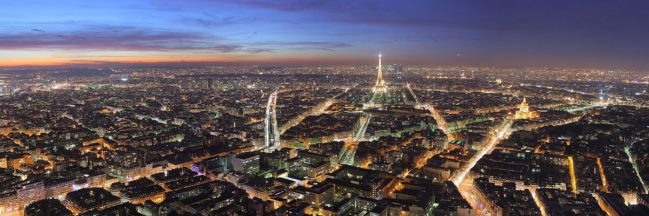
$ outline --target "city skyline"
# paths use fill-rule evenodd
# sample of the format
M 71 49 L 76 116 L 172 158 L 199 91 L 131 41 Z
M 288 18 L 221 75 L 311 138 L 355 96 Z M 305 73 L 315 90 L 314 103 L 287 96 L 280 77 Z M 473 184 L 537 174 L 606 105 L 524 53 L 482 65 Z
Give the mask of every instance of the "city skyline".
M 0 216 L 220 216 L 243 215 L 266 216 L 562 216 L 566 215 L 621 216 L 649 215 L 649 37 L 649 0 L 610 1 L 432 0 L 393 1 L 293 0 L 180 0 L 42 1 L 6 1 L 0 11 Z
M 645 12 L 649 7 L 649 3 L 642 1 L 611 2 L 607 1 L 591 1 L 587 4 L 561 1 L 533 2 L 503 1 L 496 3 L 464 0 L 460 1 L 412 1 L 407 4 L 395 4 L 390 1 L 358 1 L 354 2 L 330 1 L 181 1 L 168 0 L 152 2 L 132 1 L 118 1 L 86 3 L 78 1 L 61 1 L 57 4 L 44 6 L 37 1 L 14 1 L 3 4 L 9 9 L 0 13 L 0 66 L 113 64 L 136 63 L 219 63 L 296 65 L 371 64 L 372 60 L 368 56 L 381 50 L 391 55 L 390 63 L 416 65 L 448 65 L 582 67 L 647 69 L 649 65 L 645 60 L 649 55 L 649 30 L 643 27 L 649 16 Z
M 648 156 L 649 89 L 646 74 L 630 71 L 537 68 L 521 70 L 486 67 L 403 67 L 394 64 L 383 65 L 383 54 L 375 57 L 375 65 L 356 67 L 262 67 L 258 66 L 130 67 L 72 69 L 48 68 L 0 73 L 0 182 L 0 215 L 17 216 L 65 215 L 100 216 L 123 214 L 131 216 L 192 215 L 328 215 L 350 216 L 355 215 L 465 216 L 492 215 L 649 215 Z

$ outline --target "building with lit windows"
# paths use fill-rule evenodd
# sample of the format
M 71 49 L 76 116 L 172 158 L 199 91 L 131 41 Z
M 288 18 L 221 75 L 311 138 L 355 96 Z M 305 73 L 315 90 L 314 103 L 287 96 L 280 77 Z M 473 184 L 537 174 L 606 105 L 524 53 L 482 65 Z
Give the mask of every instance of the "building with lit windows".
M 260 156 L 258 153 L 254 152 L 249 152 L 245 153 L 242 153 L 236 156 L 232 159 L 232 167 L 234 171 L 244 173 L 248 175 L 255 175 L 259 172 L 260 168 Z
M 118 205 L 120 202 L 120 198 L 116 197 L 109 192 L 101 188 L 85 188 L 79 190 L 68 193 L 64 201 L 65 206 L 69 209 L 75 214 L 79 214 L 90 211 L 95 210 L 100 210 L 112 207 Z

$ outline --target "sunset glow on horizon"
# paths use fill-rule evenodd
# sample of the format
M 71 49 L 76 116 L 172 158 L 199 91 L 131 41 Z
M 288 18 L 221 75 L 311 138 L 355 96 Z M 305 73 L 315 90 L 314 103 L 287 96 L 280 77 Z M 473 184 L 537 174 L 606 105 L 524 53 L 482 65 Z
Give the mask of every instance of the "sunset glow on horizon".
M 329 64 L 333 63 L 366 64 L 373 60 L 367 56 L 382 50 L 393 55 L 392 61 L 407 64 L 436 64 L 624 67 L 647 68 L 649 29 L 642 27 L 648 16 L 649 2 L 633 1 L 629 4 L 605 1 L 596 1 L 586 4 L 561 1 L 538 2 L 502 1 L 495 3 L 468 0 L 450 1 L 410 1 L 406 4 L 395 4 L 391 1 L 324 1 L 196 0 L 130 1 L 122 0 L 94 2 L 66 0 L 44 6 L 42 0 L 6 1 L 0 17 L 0 66 L 52 65 L 122 63 L 189 62 L 296 64 Z

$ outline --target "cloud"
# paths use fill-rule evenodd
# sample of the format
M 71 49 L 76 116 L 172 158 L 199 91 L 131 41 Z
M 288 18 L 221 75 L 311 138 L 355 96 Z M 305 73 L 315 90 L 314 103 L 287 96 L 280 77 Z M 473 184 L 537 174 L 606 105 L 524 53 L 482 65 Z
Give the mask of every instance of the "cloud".
M 0 49 L 9 50 L 34 49 L 94 50 L 116 50 L 139 51 L 163 51 L 186 50 L 207 50 L 225 52 L 232 52 L 241 49 L 242 45 L 223 43 L 224 39 L 199 33 L 185 32 L 178 32 L 143 28 L 116 26 L 86 26 L 79 30 L 62 32 L 49 32 L 39 29 L 33 29 L 29 32 L 13 33 L 6 32 L 0 33 Z
M 265 48 L 246 48 L 245 51 L 246 52 L 255 54 L 264 53 L 274 53 L 275 49 Z
M 466 19 L 461 16 L 466 12 L 471 12 L 472 7 L 463 7 L 467 5 L 460 3 L 447 3 L 431 0 L 413 0 L 397 4 L 393 1 L 389 1 L 373 0 L 369 1 L 327 0 L 282 0 L 276 1 L 254 0 L 206 0 L 210 3 L 219 3 L 211 6 L 218 6 L 222 4 L 238 5 L 247 8 L 253 8 L 284 12 L 289 12 L 295 14 L 304 14 L 313 19 L 310 21 L 334 22 L 364 24 L 389 25 L 410 25 L 414 26 L 423 25 L 430 25 L 434 26 L 447 24 L 452 25 L 461 23 Z
M 51 32 L 39 29 L 33 29 L 27 32 L 13 33 L 6 32 L 0 33 L 0 50 L 32 50 L 55 49 L 61 50 L 134 51 L 194 51 L 235 52 L 256 54 L 265 53 L 272 53 L 278 50 L 325 50 L 330 51 L 351 46 L 349 44 L 337 42 L 309 41 L 292 41 L 234 42 L 225 38 L 202 33 L 169 31 L 153 29 L 121 26 L 88 26 L 79 30 L 62 32 Z
M 333 51 L 339 48 L 344 48 L 351 47 L 351 45 L 346 43 L 338 42 L 333 42 L 311 41 L 264 41 L 262 42 L 251 43 L 252 46 L 259 46 L 264 47 L 268 46 L 282 48 L 282 49 L 301 50 L 318 50 Z
M 208 0 L 209 2 L 220 3 L 238 4 L 250 7 L 262 8 L 274 10 L 287 11 L 299 11 L 318 8 L 327 4 L 329 2 L 326 0 L 304 0 L 300 1 L 284 0 L 271 1 L 259 0 Z
M 558 0 L 536 1 L 503 0 L 495 2 L 475 0 L 415 0 L 400 2 L 385 0 L 357 1 L 339 0 L 315 1 L 284 0 L 280 1 L 248 0 L 218 0 L 217 2 L 235 5 L 248 9 L 266 10 L 292 18 L 299 18 L 301 22 L 316 26 L 323 23 L 332 28 L 343 26 L 344 31 L 335 32 L 342 37 L 349 36 L 351 31 L 360 30 L 367 32 L 367 39 L 380 38 L 381 44 L 392 41 L 403 45 L 405 40 L 419 45 L 408 52 L 420 52 L 427 56 L 429 50 L 441 50 L 447 54 L 454 54 L 460 50 L 468 56 L 476 56 L 494 64 L 508 63 L 533 59 L 538 64 L 564 64 L 568 58 L 575 65 L 601 64 L 606 66 L 611 65 L 639 65 L 646 68 L 646 60 L 649 55 L 649 28 L 645 28 L 649 15 L 649 1 L 643 0 L 614 1 L 594 0 L 587 2 Z M 306 46 L 297 44 L 284 46 L 290 48 Z M 322 45 L 322 50 L 330 50 Z M 427 42 L 421 38 L 430 38 Z M 428 59 L 420 59 L 423 63 Z
M 585 4 L 583 2 L 559 0 L 535 1 L 504 0 L 493 2 L 478 0 L 456 0 L 452 1 L 436 0 L 411 0 L 403 2 L 396 2 L 392 0 L 280 0 L 276 1 L 256 0 L 204 0 L 215 4 L 211 4 L 212 8 L 224 4 L 237 5 L 247 9 L 252 8 L 283 12 L 288 12 L 309 18 L 309 22 L 331 22 L 385 26 L 461 28 L 482 31 L 544 31 L 555 28 L 566 30 L 589 32 L 603 32 L 611 29 L 629 32 L 647 32 L 647 28 L 640 28 L 649 17 L 649 1 L 643 0 L 614 1 L 602 0 L 593 0 Z
M 207 46 L 207 50 L 211 50 L 225 52 L 232 52 L 241 50 L 244 47 L 240 45 L 229 44 L 231 45 L 219 45 L 208 47 Z
M 258 19 L 254 17 L 248 17 L 226 16 L 220 16 L 214 15 L 210 13 L 201 13 L 200 16 L 193 17 L 186 17 L 179 20 L 182 23 L 191 24 L 203 27 L 220 27 L 229 25 L 242 24 L 250 24 Z

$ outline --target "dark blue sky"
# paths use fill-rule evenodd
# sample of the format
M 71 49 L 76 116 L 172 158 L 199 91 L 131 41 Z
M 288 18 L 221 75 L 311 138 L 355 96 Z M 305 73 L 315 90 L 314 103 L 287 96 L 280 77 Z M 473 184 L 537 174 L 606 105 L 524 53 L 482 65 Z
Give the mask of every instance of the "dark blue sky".
M 586 0 L 580 1 L 536 0 L 479 0 L 375 1 L 325 0 L 286 1 L 254 0 L 178 0 L 44 1 L 4 1 L 0 16 L 0 65 L 73 64 L 115 62 L 155 62 L 198 61 L 301 64 L 372 63 L 380 49 L 384 54 L 386 63 L 419 64 L 427 65 L 450 64 L 526 66 L 564 66 L 622 68 L 649 68 L 649 1 L 633 0 Z

